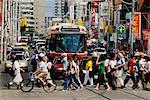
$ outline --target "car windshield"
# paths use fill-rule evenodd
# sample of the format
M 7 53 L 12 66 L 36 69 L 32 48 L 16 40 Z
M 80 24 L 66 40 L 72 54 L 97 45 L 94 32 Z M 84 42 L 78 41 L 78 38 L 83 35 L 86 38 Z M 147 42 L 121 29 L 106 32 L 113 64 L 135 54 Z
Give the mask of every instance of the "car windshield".
M 28 46 L 25 44 L 17 44 L 14 46 Z
M 12 50 L 13 52 L 17 51 L 21 51 L 20 52 L 25 50 L 22 48 L 13 48 Z
M 78 34 L 69 34 L 71 35 L 65 34 L 58 34 L 56 37 L 56 45 L 55 43 L 56 47 L 56 51 L 59 52 L 74 53 L 79 52 L 81 52 L 79 53 L 84 52 L 83 46 L 84 48 L 85 42 L 84 35 Z
M 24 55 L 17 55 L 15 56 L 19 59 L 17 60 L 24 60 L 25 59 Z M 7 58 L 7 60 L 11 60 L 11 56 L 9 55 Z

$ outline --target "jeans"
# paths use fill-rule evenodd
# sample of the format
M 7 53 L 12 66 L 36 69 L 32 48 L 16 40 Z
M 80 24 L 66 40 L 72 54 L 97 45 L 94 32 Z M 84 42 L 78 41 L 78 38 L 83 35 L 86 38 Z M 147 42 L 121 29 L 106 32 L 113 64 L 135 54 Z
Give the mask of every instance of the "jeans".
M 93 82 L 93 78 L 90 78 L 89 74 L 89 70 L 88 70 L 85 75 L 84 81 L 84 85 L 86 85 L 89 79 L 90 83 L 90 85 L 91 85 L 95 84 Z
M 124 87 L 128 82 L 130 78 L 131 78 L 133 82 L 133 84 L 132 88 L 135 88 L 136 84 L 135 74 L 133 73 L 129 75 L 126 75 L 126 77 L 124 81 Z
M 72 84 L 76 89 L 80 87 L 75 83 L 75 82 L 72 76 L 73 75 L 70 75 L 66 77 L 64 81 L 64 90 L 67 90 L 70 84 Z

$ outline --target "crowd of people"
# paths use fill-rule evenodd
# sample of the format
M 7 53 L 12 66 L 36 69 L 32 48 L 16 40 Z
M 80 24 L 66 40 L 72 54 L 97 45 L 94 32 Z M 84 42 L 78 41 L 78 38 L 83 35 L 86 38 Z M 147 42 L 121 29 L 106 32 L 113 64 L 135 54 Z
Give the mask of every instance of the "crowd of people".
M 95 62 L 92 58 L 92 56 L 89 56 L 87 60 L 85 65 L 81 66 L 83 67 L 83 69 L 79 68 L 81 60 L 76 57 L 78 56 L 67 57 L 67 55 L 65 54 L 61 55 L 66 59 L 62 61 L 65 71 L 65 76 L 66 74 L 64 85 L 64 91 L 66 91 L 73 87 L 77 90 L 82 89 L 88 84 L 88 80 L 90 86 L 94 87 L 94 83 L 96 85 L 94 89 L 98 90 L 100 89 L 100 85 L 104 85 L 104 86 L 107 92 L 108 91 L 112 88 L 114 90 L 118 89 L 118 88 L 122 89 L 125 88 L 130 78 L 131 78 L 133 83 L 132 88 L 132 89 L 136 89 L 141 87 L 140 86 L 143 86 L 143 90 L 148 90 L 147 84 L 150 82 L 150 58 L 142 53 L 139 54 L 141 55 L 134 54 L 136 55 L 131 55 L 129 59 L 127 59 L 124 53 L 119 52 L 119 53 L 107 55 L 101 55 L 99 58 L 98 56 Z M 79 74 L 83 73 L 85 74 L 84 77 L 83 86 L 81 80 L 83 76 Z M 142 84 L 140 85 L 140 79 Z
M 63 64 L 64 72 L 64 78 L 63 91 L 76 90 L 76 91 L 84 89 L 85 86 L 88 85 L 95 88 L 97 90 L 99 90 L 101 85 L 105 85 L 104 86 L 107 92 L 108 91 L 112 89 L 115 90 L 119 88 L 124 89 L 130 78 L 131 78 L 133 83 L 132 88 L 133 89 L 140 88 L 140 79 L 144 90 L 148 90 L 147 84 L 150 82 L 150 57 L 146 56 L 142 53 L 131 55 L 129 59 L 127 59 L 124 53 L 120 52 L 118 53 L 114 53 L 107 55 L 103 55 L 97 56 L 95 53 L 96 60 L 93 60 L 93 56 L 88 56 L 87 61 L 86 59 L 85 65 L 83 64 L 81 68 L 81 64 L 82 60 L 81 58 L 80 60 L 76 54 L 70 57 L 65 53 L 64 52 L 61 56 L 61 63 Z M 41 53 L 37 56 L 36 52 L 35 54 L 34 52 L 31 62 L 33 70 L 36 73 L 38 78 L 42 83 L 43 85 L 47 84 L 43 81 L 43 77 L 49 77 L 53 78 L 53 73 L 55 73 L 55 71 L 49 71 L 56 65 L 51 61 L 49 61 L 47 56 L 45 54 Z M 18 86 L 20 81 L 21 82 L 22 81 L 22 77 L 19 70 L 23 71 L 19 66 L 17 59 L 16 57 L 15 59 L 15 55 L 12 55 L 13 67 L 13 71 L 14 69 L 15 73 L 12 77 L 12 81 L 7 84 L 7 88 L 11 86 L 13 82 L 16 82 Z M 50 85 L 56 86 L 56 84 L 54 84 L 52 80 Z M 17 76 L 19 80 L 17 81 L 15 80 L 16 76 Z

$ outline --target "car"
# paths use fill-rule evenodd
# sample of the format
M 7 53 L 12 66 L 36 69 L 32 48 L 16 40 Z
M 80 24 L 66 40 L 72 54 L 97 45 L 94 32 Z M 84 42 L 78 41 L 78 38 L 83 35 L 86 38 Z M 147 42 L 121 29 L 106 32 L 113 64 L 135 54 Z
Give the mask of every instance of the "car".
M 22 47 L 28 50 L 29 46 L 28 47 L 27 43 L 17 43 L 16 42 L 15 47 Z
M 29 42 L 29 38 L 26 36 L 22 36 L 19 42 L 22 43 L 28 43 Z
M 33 40 L 38 40 L 40 38 L 37 36 L 33 36 Z
M 26 59 L 25 58 L 23 53 L 21 52 L 16 52 L 16 57 L 19 58 L 19 63 L 21 68 L 27 71 L 28 69 L 28 60 Z M 11 66 L 12 68 L 12 61 L 10 56 L 8 56 L 6 61 L 5 64 L 5 71 L 7 72 L 8 71 Z
M 44 40 L 38 39 L 38 41 L 37 39 L 35 44 L 37 49 L 42 48 L 40 47 L 45 48 L 46 42 L 46 40 Z
M 16 47 L 13 47 L 11 51 L 12 52 L 19 52 L 17 51 L 23 52 L 24 51 L 24 47 L 20 46 Z

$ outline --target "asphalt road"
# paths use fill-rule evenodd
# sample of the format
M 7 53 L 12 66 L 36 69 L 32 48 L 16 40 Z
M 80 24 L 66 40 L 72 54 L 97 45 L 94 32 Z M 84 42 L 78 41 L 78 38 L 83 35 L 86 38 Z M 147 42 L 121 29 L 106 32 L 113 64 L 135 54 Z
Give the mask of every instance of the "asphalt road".
M 86 87 L 82 90 L 76 91 L 72 91 L 64 92 L 62 91 L 63 87 L 61 86 L 63 82 L 62 80 L 58 80 L 56 81 L 58 85 L 56 91 L 55 91 L 51 93 L 45 93 L 43 89 L 35 87 L 32 92 L 26 93 L 22 92 L 21 90 L 17 90 L 16 87 L 17 86 L 13 86 L 9 89 L 7 89 L 4 85 L 8 82 L 10 78 L 8 74 L 9 73 L 0 73 L 0 100 L 150 100 L 150 91 L 146 91 L 141 88 L 133 90 L 132 90 L 131 86 L 131 82 L 130 81 L 127 85 L 127 88 L 123 89 L 113 90 L 111 90 L 107 92 L 105 91 L 103 86 L 102 85 L 99 91 L 93 89 L 95 88 L 91 87 Z M 28 77 L 28 73 L 23 73 L 23 77 L 26 78 Z M 32 51 L 29 53 L 32 54 Z M 31 66 L 28 67 L 31 68 Z
M 141 88 L 133 90 L 132 91 L 131 84 L 132 83 L 128 83 L 127 86 L 128 87 L 124 89 L 112 90 L 111 90 L 107 92 L 105 91 L 103 86 L 102 85 L 99 91 L 93 89 L 95 88 L 86 86 L 83 90 L 76 91 L 72 91 L 64 92 L 62 91 L 63 87 L 62 84 L 62 80 L 57 80 L 58 87 L 57 87 L 56 91 L 55 91 L 51 93 L 47 93 L 41 88 L 35 87 L 32 92 L 26 93 L 22 92 L 21 90 L 17 90 L 15 85 L 13 86 L 9 89 L 8 89 L 3 85 L 7 83 L 9 79 L 9 75 L 6 73 L 1 73 L 0 82 L 0 100 L 150 100 L 150 91 L 146 91 Z M 28 74 L 24 72 L 23 77 L 27 77 Z

